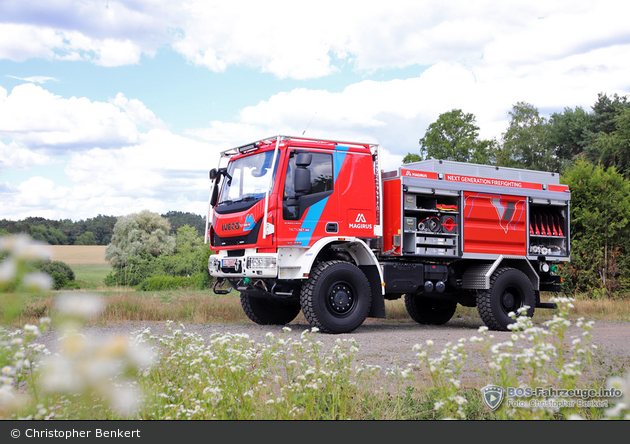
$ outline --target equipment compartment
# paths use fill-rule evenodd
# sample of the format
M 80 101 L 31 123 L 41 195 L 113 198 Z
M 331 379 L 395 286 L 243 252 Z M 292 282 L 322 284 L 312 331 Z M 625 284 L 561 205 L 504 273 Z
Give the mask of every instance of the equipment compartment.
M 414 193 L 406 193 L 404 197 L 403 214 L 403 254 L 430 256 L 459 256 L 458 246 L 459 220 L 459 197 L 450 195 L 440 196 L 435 194 L 429 195 Z M 415 226 L 411 229 L 411 222 L 415 222 Z
M 568 205 L 546 205 L 530 204 L 529 233 L 529 254 L 547 256 L 567 256 L 569 235 L 568 230 L 569 228 L 566 223 L 568 209 Z

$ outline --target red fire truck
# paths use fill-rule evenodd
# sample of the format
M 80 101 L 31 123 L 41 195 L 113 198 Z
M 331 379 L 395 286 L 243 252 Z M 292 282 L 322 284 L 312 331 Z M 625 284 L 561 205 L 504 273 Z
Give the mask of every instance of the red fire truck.
M 481 318 L 491 330 L 506 330 L 521 307 L 527 306 L 526 315 L 532 316 L 535 308 L 555 308 L 555 304 L 540 301 L 540 291 L 560 291 L 561 277 L 555 274 L 558 263 L 569 261 L 570 249 L 569 216 L 570 192 L 555 173 L 437 160 L 429 160 L 402 165 L 394 171 L 382 172 L 380 164 L 380 150 L 378 144 L 347 142 L 278 136 L 223 151 L 227 166 L 209 171 L 212 184 L 205 238 L 215 253 L 208 261 L 209 273 L 216 278 L 213 290 L 220 294 L 237 289 L 245 314 L 257 324 L 287 324 L 301 311 L 310 324 L 329 334 L 354 331 L 368 317 L 385 318 L 385 300 L 403 298 L 409 315 L 420 324 L 444 324 L 452 318 L 458 304 L 477 308 Z

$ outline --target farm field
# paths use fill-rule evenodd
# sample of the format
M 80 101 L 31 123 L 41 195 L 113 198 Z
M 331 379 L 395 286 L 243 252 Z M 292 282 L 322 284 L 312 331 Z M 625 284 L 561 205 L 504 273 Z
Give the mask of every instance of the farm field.
M 51 245 L 49 246 L 52 255 L 51 260 L 56 260 L 61 261 L 71 266 L 80 265 L 109 265 L 109 261 L 105 260 L 105 251 L 108 246 L 94 245 Z
M 83 264 L 79 265 L 70 265 L 75 274 L 75 278 L 77 281 L 84 282 L 90 288 L 97 288 L 103 286 L 103 282 L 105 278 L 112 270 L 111 265 L 107 264 Z

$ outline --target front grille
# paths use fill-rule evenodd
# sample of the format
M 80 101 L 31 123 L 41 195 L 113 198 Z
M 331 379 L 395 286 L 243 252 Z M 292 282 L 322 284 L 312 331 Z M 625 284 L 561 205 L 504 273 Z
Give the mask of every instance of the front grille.
M 248 236 L 237 236 L 235 237 L 231 237 L 219 238 L 219 245 L 217 246 L 236 246 L 240 245 L 245 244 Z
M 258 238 L 258 234 L 262 223 L 262 218 L 255 225 L 251 231 L 245 235 L 240 236 L 226 237 L 222 237 L 218 236 L 216 232 L 214 232 L 213 240 L 214 242 L 213 247 L 231 247 L 235 246 L 255 244 Z

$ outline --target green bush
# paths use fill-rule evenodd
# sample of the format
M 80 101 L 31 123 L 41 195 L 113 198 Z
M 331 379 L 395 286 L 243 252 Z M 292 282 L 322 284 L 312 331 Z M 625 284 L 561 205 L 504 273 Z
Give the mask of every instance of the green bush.
M 115 267 L 111 273 L 106 277 L 104 281 L 106 285 L 111 286 L 120 285 L 137 286 L 146 279 L 153 276 L 161 276 L 169 274 L 164 271 L 163 263 L 156 258 L 146 253 L 142 253 L 141 258 L 133 257 L 129 257 L 125 266 L 121 266 Z
M 199 273 L 190 277 L 174 276 L 155 276 L 144 279 L 140 284 L 136 286 L 136 289 L 140 291 L 155 291 L 172 290 L 184 288 L 205 288 L 201 285 L 205 282 L 203 274 Z
M 52 276 L 52 272 L 57 272 L 61 274 L 68 280 L 75 280 L 75 276 L 74 272 L 70 266 L 65 263 L 61 261 L 45 261 L 38 267 L 40 271 L 50 274 Z
M 61 261 L 42 261 L 37 266 L 38 270 L 48 274 L 52 277 L 54 282 L 53 289 L 57 290 L 62 289 L 72 289 L 79 288 L 79 286 L 75 281 L 75 274 L 69 265 Z
M 208 259 L 212 252 L 207 246 L 197 246 L 197 247 L 171 255 L 163 255 L 156 257 L 143 253 L 140 258 L 128 257 L 126 265 L 117 267 L 105 278 L 105 284 L 109 286 L 121 285 L 138 286 L 150 277 L 159 276 L 181 277 L 185 278 L 197 276 L 198 284 L 195 288 L 208 288 L 212 281 L 207 269 Z

